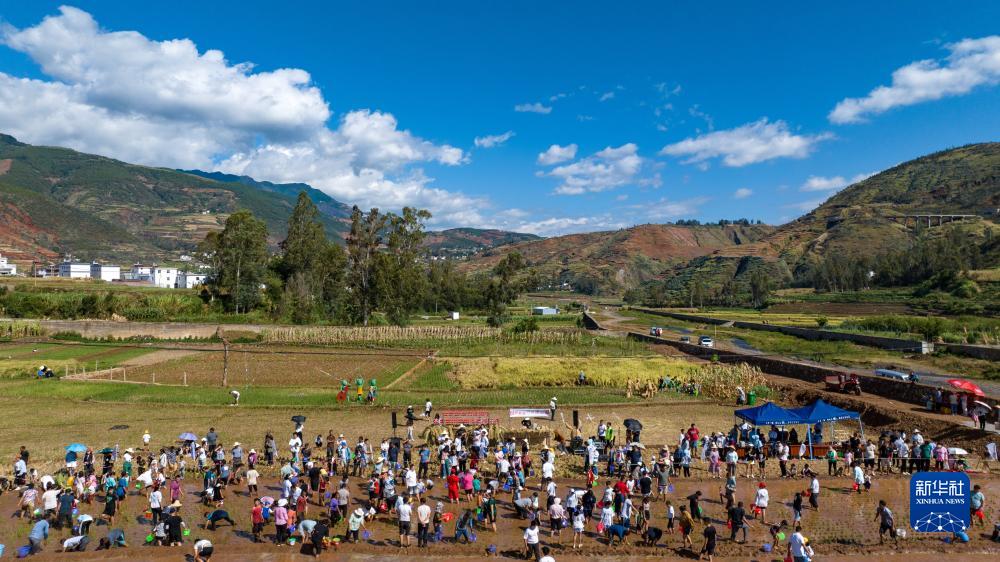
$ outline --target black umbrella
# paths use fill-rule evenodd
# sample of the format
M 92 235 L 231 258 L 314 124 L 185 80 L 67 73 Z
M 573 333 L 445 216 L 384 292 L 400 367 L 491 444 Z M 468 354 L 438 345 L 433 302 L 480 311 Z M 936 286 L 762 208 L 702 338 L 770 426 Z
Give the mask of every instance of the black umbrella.
M 629 418 L 624 420 L 624 425 L 628 430 L 635 431 L 641 431 L 643 427 L 641 423 L 635 419 Z
M 293 422 L 300 423 L 304 423 L 306 420 L 306 416 L 300 415 L 296 415 L 291 417 L 291 421 Z

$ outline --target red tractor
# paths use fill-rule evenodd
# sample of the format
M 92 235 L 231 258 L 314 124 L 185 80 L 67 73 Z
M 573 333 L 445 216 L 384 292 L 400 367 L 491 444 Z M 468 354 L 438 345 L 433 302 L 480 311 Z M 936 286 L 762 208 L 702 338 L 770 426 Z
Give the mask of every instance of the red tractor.
M 825 376 L 825 383 L 827 390 L 840 392 L 853 393 L 857 395 L 861 395 L 861 387 L 859 378 L 855 373 L 847 374 L 841 374 Z

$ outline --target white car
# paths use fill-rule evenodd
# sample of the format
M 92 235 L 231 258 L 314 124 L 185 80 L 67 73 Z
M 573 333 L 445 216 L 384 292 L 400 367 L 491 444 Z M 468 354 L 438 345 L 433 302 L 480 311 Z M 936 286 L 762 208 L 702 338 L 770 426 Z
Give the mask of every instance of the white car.
M 714 348 L 714 342 L 712 338 L 707 336 L 701 336 L 698 341 L 698 345 L 709 348 Z
M 908 381 L 910 377 L 908 374 L 900 372 L 887 369 L 876 369 L 875 372 L 876 376 L 886 378 L 903 381 Z

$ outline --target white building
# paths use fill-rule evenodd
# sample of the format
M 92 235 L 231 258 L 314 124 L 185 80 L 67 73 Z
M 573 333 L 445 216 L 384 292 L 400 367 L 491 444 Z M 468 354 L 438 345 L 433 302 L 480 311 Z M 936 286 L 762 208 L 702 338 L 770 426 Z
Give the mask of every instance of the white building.
M 99 279 L 110 282 L 122 279 L 120 266 L 101 264 L 97 262 L 93 262 L 90 267 L 90 278 Z
M 152 282 L 152 273 L 156 266 L 146 265 L 135 263 L 130 269 L 122 278 L 129 281 Z
M 540 316 L 556 315 L 559 313 L 557 308 L 538 306 L 532 308 L 532 315 L 542 315 Z
M 161 267 L 154 267 L 152 270 L 152 274 L 151 278 L 154 286 L 164 288 L 177 288 L 177 283 L 179 271 L 177 268 Z
M 8 263 L 8 259 L 4 257 L 0 256 L 0 276 L 13 276 L 17 274 L 17 268 L 15 264 Z
M 208 276 L 208 274 L 201 272 L 185 272 L 183 271 L 177 274 L 176 287 L 179 288 L 183 288 L 190 289 L 203 284 Z
M 91 274 L 91 264 L 87 263 L 75 262 L 69 260 L 65 260 L 59 264 L 59 277 L 68 278 L 90 278 Z

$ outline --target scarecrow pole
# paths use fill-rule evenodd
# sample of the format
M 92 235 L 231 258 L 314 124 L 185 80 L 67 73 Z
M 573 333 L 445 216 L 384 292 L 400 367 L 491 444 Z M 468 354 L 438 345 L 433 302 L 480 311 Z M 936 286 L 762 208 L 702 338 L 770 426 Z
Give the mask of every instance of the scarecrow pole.
M 228 340 L 222 331 L 221 332 L 221 327 L 217 329 L 217 334 L 222 341 L 224 349 L 224 362 L 222 382 L 223 387 L 228 387 L 228 370 L 229 348 L 229 344 Z

